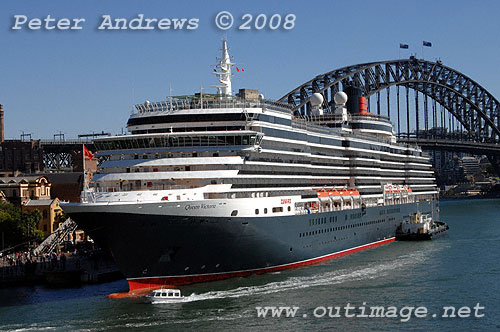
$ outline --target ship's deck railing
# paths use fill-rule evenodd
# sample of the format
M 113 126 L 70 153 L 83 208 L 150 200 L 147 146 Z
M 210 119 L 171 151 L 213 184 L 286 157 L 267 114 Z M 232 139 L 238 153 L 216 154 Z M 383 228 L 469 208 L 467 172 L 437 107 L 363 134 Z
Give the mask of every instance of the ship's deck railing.
M 305 116 L 301 115 L 293 117 L 295 120 L 304 121 L 310 123 L 342 123 L 344 120 L 344 116 L 337 114 L 331 114 L 327 113 L 322 115 L 309 115 Z M 385 116 L 379 115 L 370 115 L 372 116 L 364 115 L 357 115 L 347 114 L 347 119 L 346 117 L 347 122 L 354 122 L 362 120 L 367 120 L 378 121 L 383 122 L 387 124 L 392 124 L 389 118 Z
M 137 113 L 133 113 L 139 115 L 155 113 L 170 113 L 181 110 L 198 109 L 216 109 L 239 108 L 264 108 L 286 113 L 290 115 L 292 107 L 290 105 L 269 99 L 257 100 L 244 99 L 233 97 L 222 97 L 214 99 L 201 100 L 200 98 L 187 98 L 170 98 L 169 100 L 156 102 L 147 102 L 142 104 L 138 104 L 134 106 Z

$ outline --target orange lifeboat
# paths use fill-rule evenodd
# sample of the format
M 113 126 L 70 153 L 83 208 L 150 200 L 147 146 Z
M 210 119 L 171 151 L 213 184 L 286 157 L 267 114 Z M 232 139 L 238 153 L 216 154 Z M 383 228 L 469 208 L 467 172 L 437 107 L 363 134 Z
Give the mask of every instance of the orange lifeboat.
M 318 195 L 318 197 L 340 196 L 355 196 L 360 195 L 359 191 L 355 189 L 343 189 L 339 190 L 335 189 L 330 189 L 328 190 L 323 189 L 319 190 L 316 190 Z

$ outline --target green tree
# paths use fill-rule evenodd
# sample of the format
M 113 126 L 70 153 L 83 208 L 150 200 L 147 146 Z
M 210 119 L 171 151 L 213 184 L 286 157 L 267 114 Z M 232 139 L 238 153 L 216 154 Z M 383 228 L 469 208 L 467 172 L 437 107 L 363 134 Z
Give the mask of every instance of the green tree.
M 41 221 L 41 213 L 37 210 L 22 213 L 20 207 L 14 205 L 9 203 L 0 203 L 0 233 L 3 233 L 6 247 L 10 247 L 29 241 L 41 241 L 43 238 L 43 232 L 38 230 L 38 226 Z
M 42 213 L 37 209 L 31 212 L 23 212 L 21 215 L 20 222 L 18 227 L 24 236 L 25 240 L 41 242 L 39 241 L 43 240 L 44 234 L 42 231 L 38 230 L 38 226 L 42 219 Z
M 4 238 L 6 247 L 12 246 L 18 243 L 17 224 L 20 214 L 20 209 L 9 203 L 0 203 L 0 232 L 4 233 Z

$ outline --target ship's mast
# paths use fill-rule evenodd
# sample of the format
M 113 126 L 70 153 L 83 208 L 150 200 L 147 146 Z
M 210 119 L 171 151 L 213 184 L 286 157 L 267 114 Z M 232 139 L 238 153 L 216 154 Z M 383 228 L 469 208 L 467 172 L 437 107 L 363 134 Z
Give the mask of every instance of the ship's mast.
M 231 67 L 233 64 L 231 63 L 226 40 L 222 40 L 222 56 L 217 66 L 220 68 L 220 72 L 214 73 L 219 76 L 219 81 L 220 85 L 217 86 L 218 94 L 224 96 L 228 96 L 232 95 L 231 76 Z

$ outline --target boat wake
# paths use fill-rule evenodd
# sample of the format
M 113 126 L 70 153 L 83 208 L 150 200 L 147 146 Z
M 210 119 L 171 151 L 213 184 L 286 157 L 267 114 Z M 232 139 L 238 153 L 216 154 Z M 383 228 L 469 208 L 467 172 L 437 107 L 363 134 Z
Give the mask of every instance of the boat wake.
M 377 262 L 371 262 L 364 266 L 358 267 L 355 269 L 343 269 L 316 274 L 308 276 L 292 277 L 284 281 L 272 282 L 264 285 L 243 287 L 230 290 L 212 291 L 200 294 L 194 293 L 185 297 L 185 302 L 231 298 L 238 298 L 248 296 L 254 297 L 264 295 L 282 292 L 286 292 L 313 287 L 340 284 L 349 281 L 356 281 L 373 279 L 388 275 L 395 270 L 400 270 L 408 266 L 418 264 L 424 261 L 430 254 L 430 250 L 421 250 L 399 256 L 393 261 L 381 263 Z

